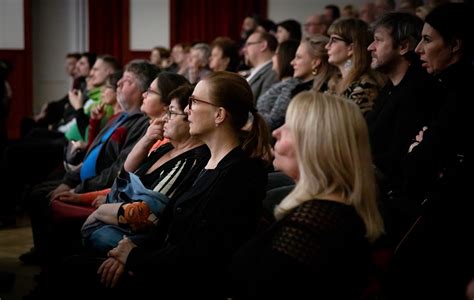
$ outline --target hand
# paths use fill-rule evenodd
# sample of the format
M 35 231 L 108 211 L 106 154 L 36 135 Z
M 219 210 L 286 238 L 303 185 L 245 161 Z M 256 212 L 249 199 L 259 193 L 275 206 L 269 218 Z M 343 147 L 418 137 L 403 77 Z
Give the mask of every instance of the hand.
M 77 110 L 83 107 L 83 96 L 81 91 L 76 89 L 74 89 L 70 91 L 68 97 L 69 95 L 69 101 L 72 107 L 76 110 Z
M 415 142 L 412 143 L 409 148 L 408 153 L 412 152 L 412 150 L 422 142 L 424 133 L 428 128 L 429 127 L 424 126 L 421 131 L 420 130 L 418 134 L 415 138 Z
M 80 196 L 77 193 L 69 191 L 65 191 L 57 194 L 55 198 L 52 200 L 57 200 L 63 202 L 77 204 L 81 204 Z
M 123 274 L 125 269 L 124 265 L 114 258 L 110 257 L 102 263 L 97 272 L 97 274 L 101 274 L 101 283 L 105 285 L 107 288 L 111 288 L 115 287 L 122 274 Z
M 91 111 L 91 113 L 90 118 L 94 120 L 101 120 L 103 117 L 105 113 L 104 106 L 106 104 L 102 103 L 97 104 L 99 105 L 94 106 L 94 107 Z
M 116 259 L 122 263 L 125 264 L 127 260 L 128 256 L 133 248 L 137 247 L 136 245 L 125 236 L 124 237 L 118 244 L 115 248 L 109 251 L 108 256 Z
M 49 196 L 51 201 L 55 199 L 60 193 L 71 190 L 71 187 L 65 184 L 60 184 L 58 187 L 49 194 L 47 195 Z
M 104 204 L 106 200 L 106 196 L 102 195 L 100 195 L 95 198 L 91 204 L 91 206 L 97 208 L 103 204 Z
M 144 137 L 145 138 L 148 145 L 153 144 L 157 141 L 163 139 L 164 129 L 163 130 L 164 120 L 160 118 L 157 118 L 150 121 L 150 124 Z

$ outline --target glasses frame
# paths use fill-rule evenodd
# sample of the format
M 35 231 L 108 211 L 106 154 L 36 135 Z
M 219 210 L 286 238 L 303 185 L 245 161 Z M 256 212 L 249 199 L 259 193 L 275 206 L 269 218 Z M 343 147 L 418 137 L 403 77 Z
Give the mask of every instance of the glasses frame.
M 165 114 L 167 118 L 167 119 L 171 120 L 172 119 L 172 115 L 180 115 L 188 117 L 187 116 L 187 114 L 183 112 L 184 113 L 180 113 L 172 111 L 168 109 Z
M 254 45 L 264 42 L 262 41 L 256 41 L 254 42 L 247 42 L 244 44 L 246 48 L 247 47 L 253 45 Z
M 148 89 L 147 87 L 146 93 L 148 96 L 151 92 L 151 94 L 155 94 L 156 95 L 161 96 L 161 93 L 152 89 L 149 87 Z
M 339 41 L 343 42 L 347 44 L 349 44 L 344 38 L 336 36 L 330 36 L 327 45 L 331 46 L 334 42 Z
M 188 99 L 188 109 L 191 110 L 192 110 L 193 101 L 195 103 L 199 102 L 203 103 L 216 107 L 222 107 L 211 102 L 195 98 L 192 94 Z

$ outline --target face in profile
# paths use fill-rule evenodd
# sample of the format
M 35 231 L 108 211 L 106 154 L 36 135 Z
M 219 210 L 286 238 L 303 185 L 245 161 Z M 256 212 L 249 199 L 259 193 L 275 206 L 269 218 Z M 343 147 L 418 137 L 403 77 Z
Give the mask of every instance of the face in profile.
M 189 127 L 189 131 L 191 135 L 204 135 L 212 131 L 216 128 L 215 118 L 217 111 L 218 107 L 211 102 L 210 98 L 209 87 L 209 83 L 205 80 L 201 80 L 196 86 L 194 90 L 193 94 L 190 98 L 189 104 L 184 111 L 188 114 Z
M 187 120 L 187 116 L 179 105 L 179 101 L 175 98 L 171 102 L 169 106 L 165 117 L 164 132 L 164 137 L 173 140 L 184 140 L 189 138 L 189 124 Z
M 415 50 L 416 53 L 420 55 L 420 59 L 422 62 L 422 66 L 426 69 L 429 74 L 436 74 L 445 69 L 451 64 L 452 52 L 451 45 L 447 44 L 443 39 L 436 29 L 427 23 L 425 23 L 422 32 L 422 38 Z
M 293 135 L 288 125 L 285 123 L 284 125 L 274 131 L 272 135 L 276 139 L 276 143 L 274 147 L 274 159 L 273 164 L 276 170 L 279 170 L 283 172 L 288 176 L 295 180 L 299 179 L 299 171 L 296 156 L 295 143 Z
M 162 101 L 162 97 L 160 92 L 158 89 L 158 79 L 155 79 L 150 85 L 148 89 L 142 94 L 143 100 L 141 107 L 141 111 L 151 118 L 155 118 L 162 117 L 163 113 L 165 112 L 166 106 Z
M 387 28 L 382 27 L 378 27 L 375 31 L 374 36 L 374 41 L 369 45 L 368 49 L 371 53 L 372 60 L 371 61 L 371 69 L 383 69 L 393 62 L 400 54 L 398 53 L 399 47 L 394 48 L 393 41 L 391 37 L 390 32 Z

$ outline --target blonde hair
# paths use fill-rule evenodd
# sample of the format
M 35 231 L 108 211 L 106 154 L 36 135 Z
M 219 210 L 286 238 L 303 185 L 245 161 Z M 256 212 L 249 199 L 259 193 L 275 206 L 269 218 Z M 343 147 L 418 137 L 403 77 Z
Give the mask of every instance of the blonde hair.
M 299 179 L 294 189 L 275 209 L 275 215 L 279 220 L 291 210 L 306 201 L 335 194 L 339 196 L 345 204 L 353 206 L 365 224 L 367 238 L 372 242 L 383 233 L 383 222 L 376 203 L 376 191 L 374 173 L 366 123 L 357 105 L 352 102 L 334 95 L 324 94 L 315 91 L 301 92 L 292 100 L 286 114 L 286 123 L 294 136 L 296 155 L 300 174 Z
M 314 77 L 313 90 L 319 91 L 324 84 L 327 83 L 332 76 L 337 73 L 337 69 L 332 65 L 328 61 L 328 56 L 327 49 L 325 49 L 326 44 L 329 42 L 329 38 L 323 35 L 318 34 L 311 38 L 304 39 L 301 43 L 307 44 L 306 45 L 309 53 L 312 58 L 318 58 L 322 61 L 318 67 L 317 73 Z

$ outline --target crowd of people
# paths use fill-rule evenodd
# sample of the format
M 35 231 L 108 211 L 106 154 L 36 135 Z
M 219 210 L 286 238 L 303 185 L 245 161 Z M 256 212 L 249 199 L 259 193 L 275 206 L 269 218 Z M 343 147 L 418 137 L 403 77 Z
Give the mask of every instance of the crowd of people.
M 469 194 L 468 171 L 473 156 L 469 144 L 470 85 L 473 81 L 472 8 L 465 3 L 421 3 L 403 0 L 397 8 L 393 0 L 376 0 L 355 11 L 354 6 L 327 5 L 322 13 L 309 16 L 304 24 L 290 18 L 277 24 L 252 16 L 243 21 L 241 42 L 218 36 L 212 43 L 177 44 L 170 50 L 160 46 L 151 50 L 150 60 L 132 60 L 122 70 L 114 57 L 89 53 L 66 55 L 72 86 L 62 99 L 47 103 L 39 114 L 22 122 L 22 140 L 7 143 L 1 167 L 9 177 L 1 182 L 6 197 L 0 203 L 2 223 L 11 218 L 18 207 L 29 211 L 35 246 L 19 260 L 42 266 L 37 288 L 27 297 L 125 299 L 143 297 L 183 298 L 188 297 L 245 299 L 262 298 L 377 299 L 474 298 L 474 250 L 469 240 L 474 228 L 473 209 Z M 0 100 L 8 97 L 5 87 L 1 89 Z

